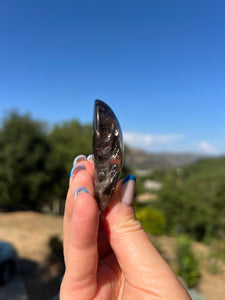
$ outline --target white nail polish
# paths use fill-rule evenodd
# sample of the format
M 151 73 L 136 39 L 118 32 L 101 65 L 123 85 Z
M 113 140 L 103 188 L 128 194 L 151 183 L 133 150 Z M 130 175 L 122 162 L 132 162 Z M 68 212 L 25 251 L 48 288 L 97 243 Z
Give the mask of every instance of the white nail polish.
M 132 206 L 134 198 L 135 193 L 136 179 L 134 175 L 128 175 L 122 182 L 121 189 L 120 191 L 122 202 L 128 205 Z
M 91 154 L 89 156 L 88 154 L 87 161 L 94 161 L 94 156 L 95 155 Z
M 82 155 L 79 155 L 75 158 L 73 162 L 73 166 L 74 166 L 80 162 L 82 161 L 86 161 L 87 159 L 85 155 L 81 154 Z

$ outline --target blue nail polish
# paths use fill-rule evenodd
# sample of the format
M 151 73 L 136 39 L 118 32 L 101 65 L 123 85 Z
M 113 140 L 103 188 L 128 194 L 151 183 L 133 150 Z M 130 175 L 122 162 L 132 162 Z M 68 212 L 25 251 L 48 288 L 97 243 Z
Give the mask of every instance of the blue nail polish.
M 79 155 L 75 158 L 73 162 L 73 166 L 80 162 L 81 161 L 85 161 L 86 160 L 86 156 L 82 154 L 80 155 Z
M 79 187 L 75 190 L 74 195 L 74 199 L 76 199 L 77 195 L 80 193 L 85 192 L 83 193 L 88 193 L 86 189 L 83 187 Z
M 71 176 L 75 175 L 78 171 L 85 170 L 86 170 L 86 167 L 82 164 L 81 163 L 76 165 L 71 169 L 70 174 L 70 179 L 71 177 Z
M 135 176 L 131 174 L 132 175 L 129 175 L 125 178 L 124 179 L 122 182 L 122 186 L 123 185 L 127 182 L 131 180 L 136 181 L 136 177 Z

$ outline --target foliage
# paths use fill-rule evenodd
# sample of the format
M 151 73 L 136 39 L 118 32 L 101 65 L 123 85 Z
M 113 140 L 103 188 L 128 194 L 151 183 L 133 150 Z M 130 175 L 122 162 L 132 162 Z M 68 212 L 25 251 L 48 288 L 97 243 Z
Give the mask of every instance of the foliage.
M 166 172 L 166 170 L 162 168 L 156 167 L 154 168 L 152 168 L 151 173 L 147 176 L 144 178 L 142 179 L 149 180 L 147 179 L 151 180 L 162 181 L 164 179 Z
M 136 210 L 136 218 L 141 222 L 143 229 L 147 232 L 157 235 L 164 234 L 165 220 L 166 222 L 164 214 L 162 212 L 155 209 L 148 205 L 149 206 L 138 208 Z
M 191 288 L 197 285 L 201 275 L 199 268 L 199 264 L 197 259 L 193 252 L 192 247 L 192 242 L 187 236 L 183 235 L 179 237 L 177 247 L 177 253 L 178 269 L 177 274 L 183 278 L 188 286 L 189 287 Z
M 60 125 L 55 125 L 49 136 L 50 143 L 51 147 L 51 154 L 49 158 L 48 165 L 48 170 L 51 178 L 53 182 L 53 189 L 52 193 L 55 197 L 60 199 L 64 199 L 66 195 L 66 188 L 68 185 L 70 171 L 72 167 L 72 163 L 75 157 L 80 154 L 89 155 L 92 151 L 91 144 L 92 146 L 92 132 L 91 125 L 87 124 L 83 126 L 77 119 L 72 121 L 66 122 Z
M 136 185 L 135 194 L 137 195 L 145 192 L 144 183 L 143 177 L 142 179 L 139 175 L 138 177 L 134 172 L 134 174 L 136 177 Z
M 48 243 L 50 250 L 50 255 L 51 259 L 55 260 L 62 261 L 64 260 L 63 255 L 63 244 L 61 239 L 56 235 L 55 235 L 51 237 L 50 238 Z
M 163 183 L 163 187 L 159 194 L 159 201 L 157 205 L 166 215 L 167 223 L 166 225 L 168 232 L 185 233 L 191 234 L 195 238 L 199 240 L 205 240 L 209 242 L 212 238 L 225 236 L 225 185 L 223 180 L 225 172 L 225 157 L 212 159 L 202 160 L 185 168 L 180 173 L 175 169 L 171 169 L 168 173 Z
M 60 207 L 63 207 L 64 200 L 66 196 L 66 191 L 68 186 L 69 176 L 73 161 L 76 156 L 80 154 L 89 155 L 92 151 L 92 128 L 90 124 L 82 124 L 76 120 L 69 121 L 61 124 L 56 124 L 49 133 L 47 126 L 43 122 L 35 121 L 28 115 L 20 115 L 16 112 L 10 112 L 2 122 L 0 130 L 0 209 L 11 210 L 25 209 L 40 210 L 44 204 L 52 206 L 54 201 L 60 201 Z M 131 169 L 124 164 L 121 178 L 131 173 Z
M 8 209 L 40 209 L 43 203 L 50 203 L 53 198 L 64 199 L 66 195 L 66 188 L 68 185 L 69 175 L 73 160 L 77 155 L 82 153 L 87 155 L 91 153 L 91 125 L 82 125 L 77 121 L 66 122 L 60 125 L 56 125 L 49 134 L 44 123 L 35 121 L 28 115 L 20 115 L 15 112 L 12 112 L 3 120 L 0 132 L 0 207 Z
M 46 171 L 48 158 L 50 151 L 50 147 L 49 142 L 46 136 L 46 131 L 45 124 L 32 120 L 29 115 L 20 116 L 15 112 L 11 112 L 7 118 L 3 122 L 0 132 L 0 206 L 9 209 L 27 208 L 38 209 L 40 203 L 46 200 L 48 193 L 47 191 L 50 179 Z

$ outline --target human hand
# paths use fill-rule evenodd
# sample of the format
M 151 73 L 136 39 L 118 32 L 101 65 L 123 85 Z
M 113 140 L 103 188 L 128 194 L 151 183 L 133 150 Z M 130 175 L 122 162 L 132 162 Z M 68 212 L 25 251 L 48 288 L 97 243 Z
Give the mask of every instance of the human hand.
M 169 266 L 154 247 L 136 219 L 132 205 L 135 188 L 135 179 L 132 175 L 119 182 L 110 202 L 104 213 L 104 217 L 100 213 L 94 195 L 93 177 L 94 165 L 92 158 L 87 160 L 84 156 L 78 156 L 71 174 L 69 191 L 67 195 L 64 218 L 64 256 L 66 268 L 60 291 L 60 300 L 106 300 L 110 299 L 121 300 L 165 299 L 170 300 L 190 300 L 190 297 Z

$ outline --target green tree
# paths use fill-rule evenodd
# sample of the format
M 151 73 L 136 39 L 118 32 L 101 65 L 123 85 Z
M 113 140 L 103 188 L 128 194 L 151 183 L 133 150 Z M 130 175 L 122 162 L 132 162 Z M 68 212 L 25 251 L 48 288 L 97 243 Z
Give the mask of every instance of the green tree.
M 47 127 L 43 122 L 33 121 L 29 115 L 20 115 L 16 112 L 12 112 L 3 120 L 0 132 L 0 208 L 11 209 L 40 209 L 42 205 L 46 203 L 50 205 L 61 202 L 63 208 L 69 181 L 70 172 L 74 158 L 80 154 L 88 155 L 92 153 L 92 126 L 89 124 L 82 124 L 78 121 L 74 120 L 55 125 L 50 132 Z M 124 164 L 121 177 L 124 177 L 132 171 Z
M 224 239 L 225 235 L 225 184 L 223 178 L 220 179 L 222 179 L 220 183 L 218 184 L 218 188 L 216 194 L 215 200 L 213 203 L 213 219 L 217 221 L 215 227 L 216 227 L 215 230 L 217 231 L 220 238 L 223 237 Z
M 20 115 L 16 112 L 12 112 L 3 120 L 0 132 L 0 207 L 10 209 L 38 209 L 41 203 L 47 200 L 48 188 L 50 179 L 46 171 L 46 163 L 50 150 L 50 146 L 46 134 L 46 126 L 41 122 L 35 121 L 28 115 Z
M 88 155 L 92 153 L 92 128 L 90 124 L 82 125 L 78 120 L 73 120 L 60 124 L 61 125 L 56 124 L 51 132 L 49 136 L 51 147 L 51 154 L 49 158 L 48 165 L 48 170 L 53 184 L 52 197 L 64 201 L 69 181 L 70 170 L 71 170 L 73 161 L 76 156 L 80 154 Z
M 171 169 L 167 175 L 163 183 L 163 187 L 159 194 L 159 202 L 157 203 L 157 207 L 163 210 L 166 216 L 168 232 L 174 231 L 180 233 L 187 233 L 199 240 L 205 240 L 210 241 L 210 239 L 216 236 L 219 237 L 225 236 L 225 221 L 224 217 L 225 213 L 225 191 L 224 180 L 223 180 L 225 172 L 225 157 L 212 159 L 202 160 L 183 169 L 182 173 L 176 172 L 176 169 Z

